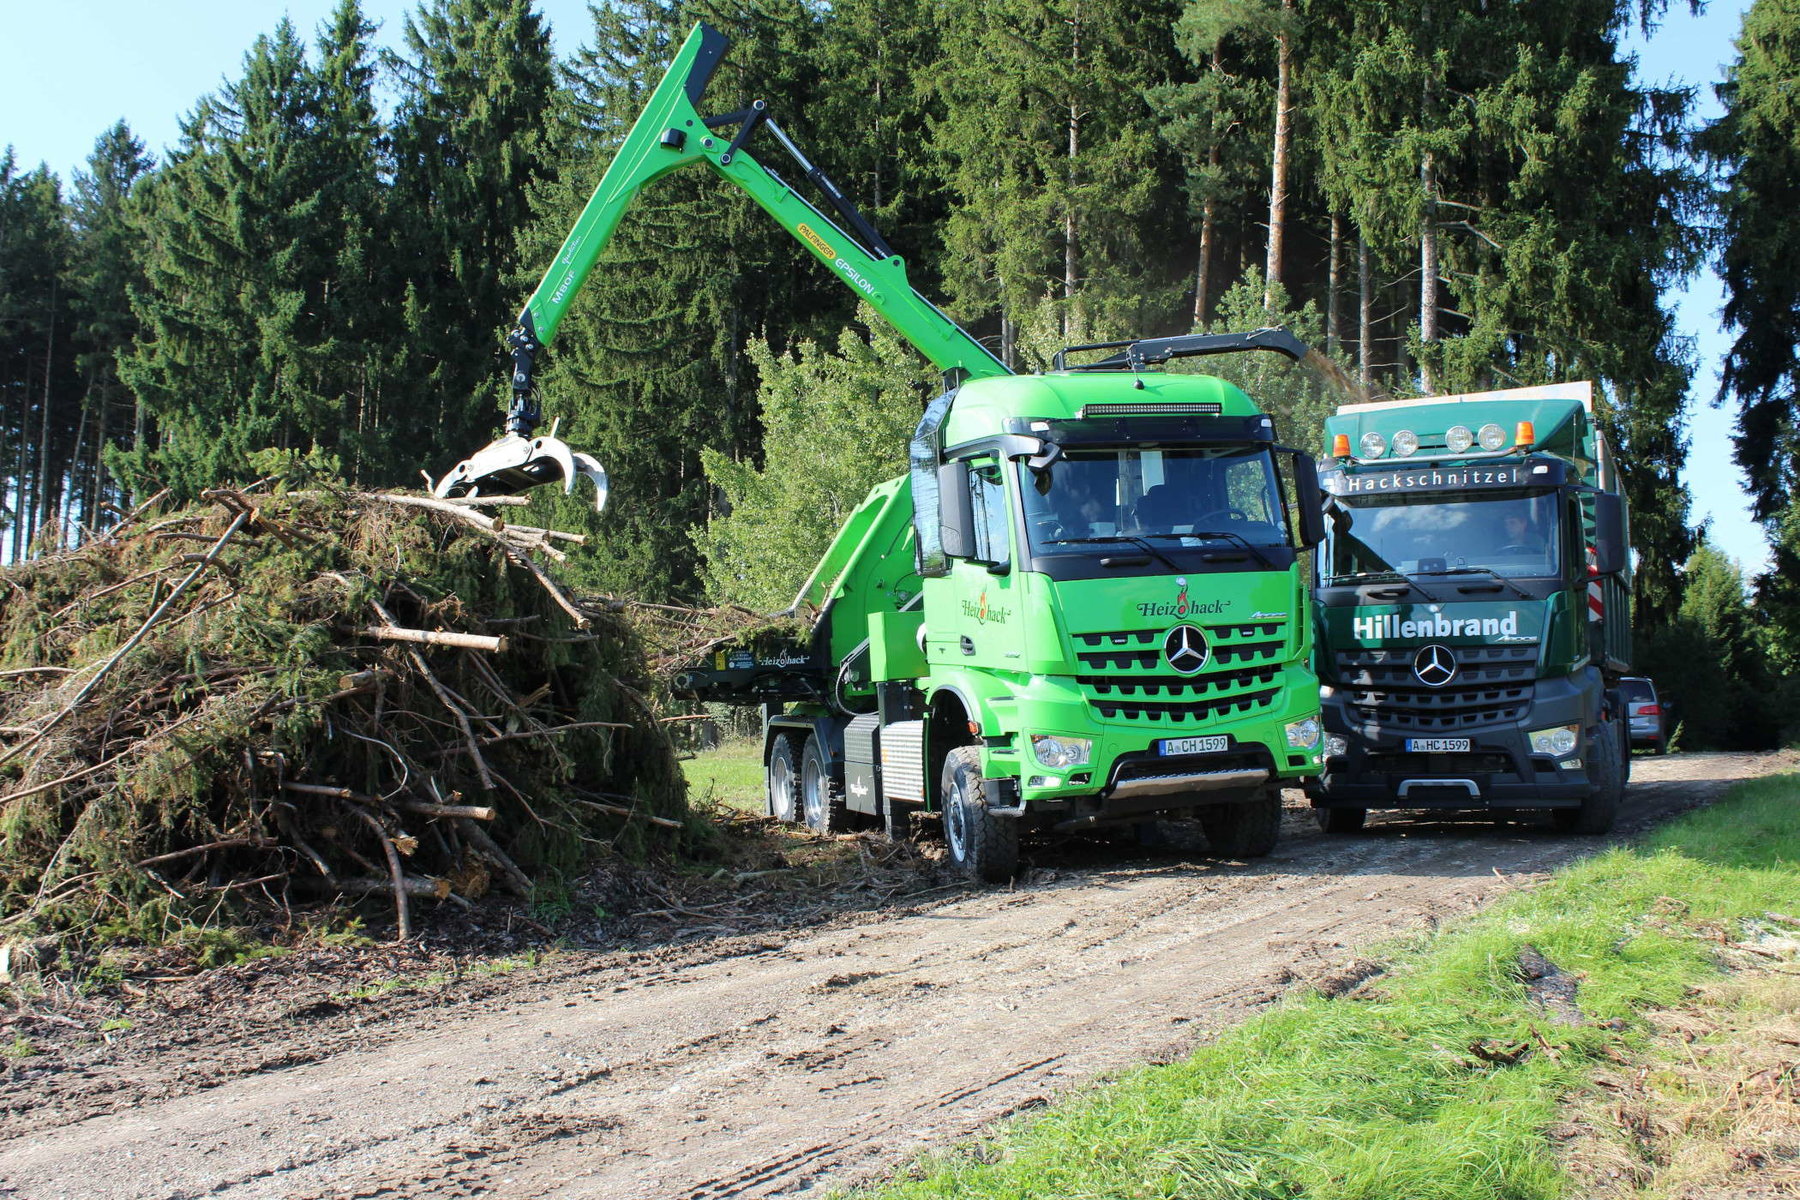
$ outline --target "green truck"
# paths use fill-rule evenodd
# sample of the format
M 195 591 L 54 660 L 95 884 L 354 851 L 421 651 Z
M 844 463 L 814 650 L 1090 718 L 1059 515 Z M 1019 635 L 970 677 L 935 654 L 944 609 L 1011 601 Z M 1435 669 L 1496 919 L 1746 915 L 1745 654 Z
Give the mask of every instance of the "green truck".
M 1214 377 L 1165 371 L 1171 360 L 1263 350 L 1300 360 L 1308 350 L 1280 329 L 1068 347 L 1049 374 L 1019 377 L 909 284 L 904 261 L 775 121 L 764 101 L 709 119 L 696 108 L 728 42 L 704 24 L 691 33 L 622 145 L 512 334 L 515 396 L 505 437 L 458 466 L 437 487 L 445 497 L 510 491 L 583 474 L 605 487 L 598 464 L 534 433 L 540 416 L 531 369 L 635 194 L 649 182 L 687 163 L 702 163 L 751 197 L 943 373 L 911 441 L 908 474 L 876 487 L 847 521 L 796 600 L 792 618 L 682 671 L 676 690 L 694 698 L 762 706 L 769 812 L 828 832 L 867 820 L 904 837 L 918 813 L 940 814 L 951 859 L 971 877 L 999 881 L 1014 873 L 1023 829 L 1077 830 L 1175 813 L 1198 816 L 1215 851 L 1238 857 L 1270 852 L 1281 817 L 1279 783 L 1317 772 L 1321 738 L 1302 552 L 1323 536 L 1315 459 L 1277 444 L 1273 424 L 1238 387 Z M 751 153 L 752 138 L 767 132 L 835 215 L 835 220 Z
M 1630 661 L 1630 573 L 1626 508 L 1615 462 L 1592 412 L 1592 385 L 1578 383 L 1346 406 L 1326 422 L 1326 537 L 1316 558 L 1314 601 L 1326 749 L 1323 771 L 1305 786 L 1325 829 L 1341 833 L 1361 828 L 1368 809 L 1547 810 L 1557 828 L 1594 834 L 1611 828 L 1629 772 L 1629 749 L 1618 685 Z

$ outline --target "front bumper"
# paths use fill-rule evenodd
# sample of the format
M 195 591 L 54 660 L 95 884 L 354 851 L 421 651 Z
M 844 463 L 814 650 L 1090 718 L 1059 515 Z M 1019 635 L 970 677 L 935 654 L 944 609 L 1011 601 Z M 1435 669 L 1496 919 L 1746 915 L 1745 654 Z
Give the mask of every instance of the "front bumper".
M 1471 750 L 1465 753 L 1417 753 L 1406 750 L 1407 739 L 1433 735 L 1354 724 L 1342 696 L 1327 696 L 1322 703 L 1327 733 L 1346 739 L 1345 754 L 1326 756 L 1321 774 L 1305 786 L 1314 807 L 1467 810 L 1531 808 L 1576 808 L 1592 794 L 1595 785 L 1586 767 L 1593 746 L 1586 734 L 1585 700 L 1577 689 L 1554 689 L 1533 703 L 1523 722 L 1498 727 L 1457 729 L 1454 736 L 1470 738 Z M 1561 758 L 1531 753 L 1526 730 L 1573 724 L 1584 728 L 1575 751 Z M 1582 763 L 1577 768 L 1565 764 L 1571 759 Z
M 1296 670 L 1274 703 L 1237 719 L 1195 722 L 1095 720 L 1089 703 L 1072 681 L 1040 676 L 1017 694 L 1018 733 L 1009 735 L 1009 747 L 990 745 L 988 774 L 1016 777 L 1024 810 L 1061 822 L 1075 816 L 1107 820 L 1251 797 L 1270 782 L 1317 773 L 1323 748 L 1289 749 L 1283 732 L 1287 725 L 1317 714 L 1317 687 L 1310 672 Z M 1030 734 L 1036 731 L 1092 740 L 1090 762 L 1062 770 L 1043 767 L 1032 757 Z M 1164 738 L 1225 737 L 1225 747 L 1213 753 L 1163 756 L 1157 751 Z

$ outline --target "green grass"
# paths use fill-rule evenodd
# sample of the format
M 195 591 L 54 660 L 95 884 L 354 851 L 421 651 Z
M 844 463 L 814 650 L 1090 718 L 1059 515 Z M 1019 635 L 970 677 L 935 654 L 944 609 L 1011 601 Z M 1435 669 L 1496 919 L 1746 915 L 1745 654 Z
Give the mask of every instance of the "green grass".
M 1707 950 L 1719 936 L 1735 937 L 1766 911 L 1800 912 L 1800 778 L 1784 776 L 1741 785 L 1719 804 L 1676 821 L 1640 848 L 1610 850 L 1392 955 L 1392 972 L 1355 998 L 1292 998 L 1176 1064 L 1141 1070 L 1000 1130 L 990 1139 L 924 1164 L 923 1175 L 869 1192 L 880 1198 L 1179 1197 L 1188 1200 L 1533 1200 L 1576 1195 L 1544 1136 L 1566 1097 L 1583 1089 L 1599 1062 L 1643 1048 L 1643 1012 L 1672 1002 L 1720 970 Z M 1515 962 L 1527 943 L 1580 979 L 1579 1003 L 1589 1023 L 1573 1028 L 1553 1024 L 1528 998 Z M 1486 1061 L 1472 1050 L 1535 1044 L 1548 1042 L 1510 1066 Z
M 717 801 L 733 807 L 758 812 L 763 811 L 765 786 L 760 741 L 752 737 L 725 743 L 715 750 L 705 751 L 682 763 L 691 797 L 696 800 L 709 796 Z

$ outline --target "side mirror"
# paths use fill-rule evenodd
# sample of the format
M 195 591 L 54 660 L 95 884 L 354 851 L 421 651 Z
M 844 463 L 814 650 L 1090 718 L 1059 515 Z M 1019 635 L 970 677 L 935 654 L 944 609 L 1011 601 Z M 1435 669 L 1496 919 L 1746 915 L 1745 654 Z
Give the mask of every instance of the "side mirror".
M 1629 548 L 1624 499 L 1620 494 L 1603 492 L 1594 495 L 1594 552 L 1596 572 L 1601 575 L 1616 574 L 1626 569 L 1629 559 Z
M 974 552 L 974 520 L 969 478 L 969 468 L 967 462 L 951 462 L 938 467 L 941 542 L 943 553 L 954 558 L 969 558 Z
M 1293 456 L 1294 486 L 1299 512 L 1299 537 L 1301 549 L 1310 549 L 1321 543 L 1325 535 L 1324 496 L 1321 490 L 1316 460 L 1311 455 L 1296 451 Z

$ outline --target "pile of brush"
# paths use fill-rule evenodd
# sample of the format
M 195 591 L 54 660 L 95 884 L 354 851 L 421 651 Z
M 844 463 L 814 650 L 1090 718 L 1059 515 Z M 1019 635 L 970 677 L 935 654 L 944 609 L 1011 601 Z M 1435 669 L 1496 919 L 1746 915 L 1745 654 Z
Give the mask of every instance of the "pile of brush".
M 505 523 L 506 499 L 476 505 L 312 484 L 304 491 L 212 490 L 201 505 L 170 513 L 154 498 L 87 545 L 0 572 L 0 939 L 79 930 L 144 938 L 234 904 L 283 906 L 337 896 L 391 896 L 402 937 L 419 899 L 466 901 L 495 886 L 524 894 L 542 873 L 568 871 L 599 845 L 637 854 L 674 835 L 685 819 L 684 782 L 650 695 L 650 666 L 632 625 L 616 606 L 575 598 L 550 573 L 568 535 Z

